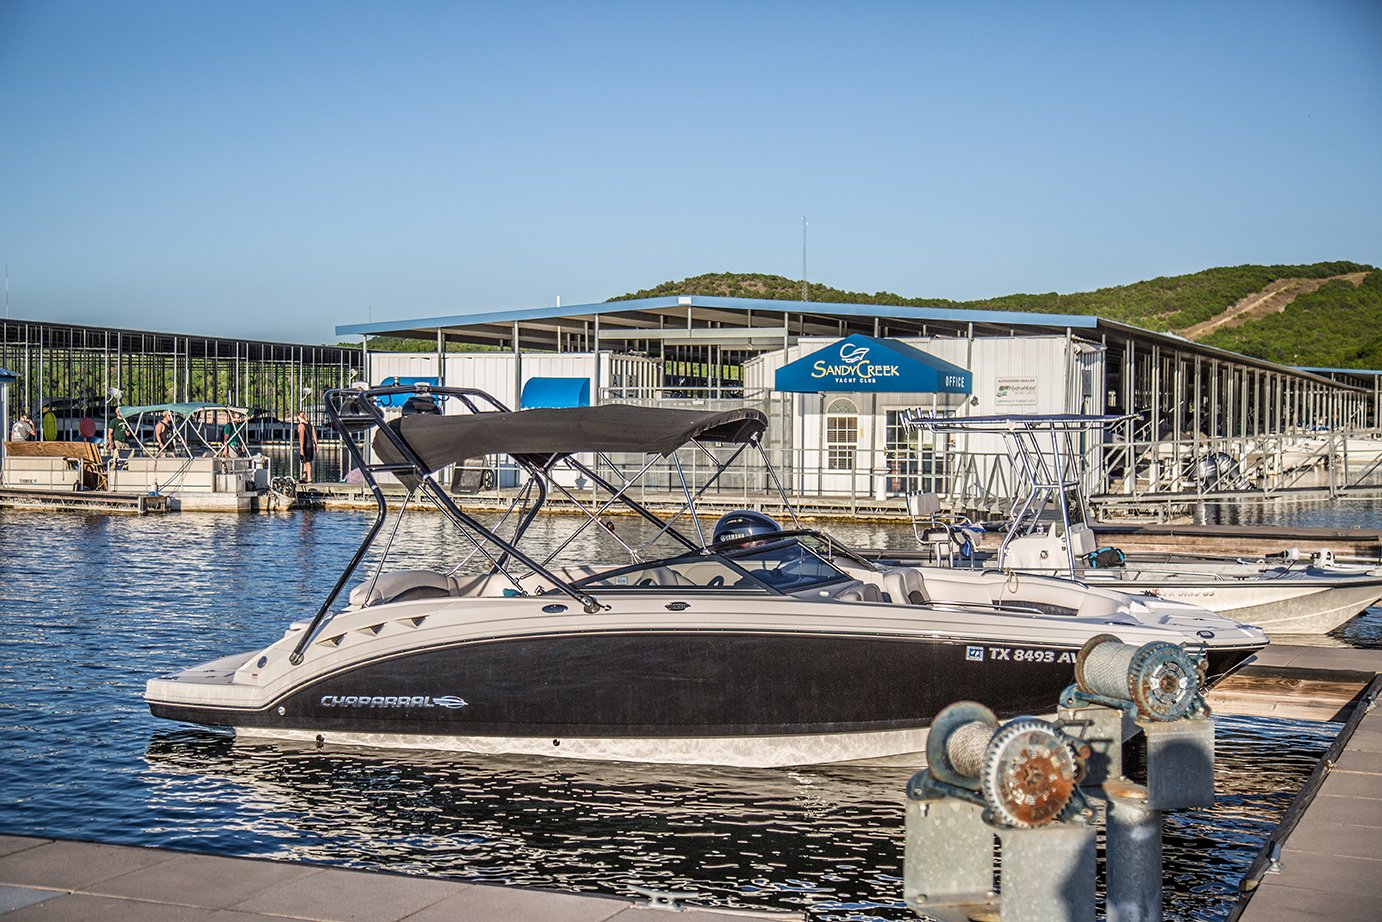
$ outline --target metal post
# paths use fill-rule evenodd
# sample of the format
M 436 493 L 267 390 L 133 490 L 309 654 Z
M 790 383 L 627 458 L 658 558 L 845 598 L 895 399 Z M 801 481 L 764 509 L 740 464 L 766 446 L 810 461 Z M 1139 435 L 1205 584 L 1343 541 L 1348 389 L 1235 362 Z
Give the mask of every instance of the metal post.
M 1091 922 L 1095 921 L 1096 858 L 1094 826 L 1055 823 L 1035 829 L 1000 829 L 998 833 L 1002 851 L 1001 891 L 1002 922 Z
M 1162 918 L 1162 846 L 1163 814 L 1148 807 L 1146 789 L 1124 780 L 1106 782 L 1104 790 L 1109 802 L 1106 820 L 1106 922 L 1159 922 Z

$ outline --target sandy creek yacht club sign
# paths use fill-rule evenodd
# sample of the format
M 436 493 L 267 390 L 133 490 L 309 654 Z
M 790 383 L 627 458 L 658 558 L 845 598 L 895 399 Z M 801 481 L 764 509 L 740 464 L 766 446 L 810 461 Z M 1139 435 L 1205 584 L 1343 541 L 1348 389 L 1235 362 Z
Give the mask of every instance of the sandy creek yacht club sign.
M 972 374 L 968 371 L 899 341 L 855 334 L 801 358 L 777 370 L 774 389 L 780 392 L 819 392 L 828 391 L 969 394 L 972 390 Z

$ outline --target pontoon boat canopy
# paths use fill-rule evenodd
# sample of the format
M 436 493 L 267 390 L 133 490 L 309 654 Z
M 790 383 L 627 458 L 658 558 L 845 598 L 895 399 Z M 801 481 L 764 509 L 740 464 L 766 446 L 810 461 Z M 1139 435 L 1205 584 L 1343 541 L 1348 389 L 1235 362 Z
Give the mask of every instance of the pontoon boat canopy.
M 199 402 L 182 402 L 130 407 L 120 407 L 120 415 L 127 418 L 134 417 L 144 413 L 160 413 L 166 410 L 182 416 L 189 416 L 199 411 L 209 409 L 231 409 L 223 404 Z
M 426 414 L 402 417 L 388 424 L 414 450 L 430 472 L 453 463 L 492 454 L 551 456 L 588 452 L 627 452 L 669 454 L 691 441 L 727 443 L 751 442 L 766 430 L 767 419 L 760 411 L 745 408 L 725 411 L 698 411 L 611 404 L 589 407 L 559 408 L 446 416 Z M 374 436 L 374 449 L 381 460 L 389 464 L 405 463 L 386 433 L 381 431 Z M 400 473 L 399 478 L 409 488 L 415 485 L 411 476 Z

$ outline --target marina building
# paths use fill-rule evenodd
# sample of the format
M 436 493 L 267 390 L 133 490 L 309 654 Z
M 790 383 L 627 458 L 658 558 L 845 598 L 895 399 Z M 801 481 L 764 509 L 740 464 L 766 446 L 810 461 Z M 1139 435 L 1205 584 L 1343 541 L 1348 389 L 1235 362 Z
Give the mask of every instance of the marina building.
M 364 373 L 374 385 L 391 378 L 481 387 L 512 407 L 552 406 L 551 399 L 715 408 L 748 403 L 768 414 L 774 462 L 798 494 L 885 498 L 921 491 L 937 493 L 962 506 L 991 506 L 1010 494 L 1012 468 L 997 437 L 937 438 L 905 424 L 908 410 L 941 415 L 1022 414 L 1104 414 L 1125 417 L 1090 455 L 1101 492 L 1140 496 L 1291 487 L 1307 472 L 1336 471 L 1330 460 L 1373 431 L 1382 417 L 1379 377 L 1368 372 L 1287 367 L 1094 316 L 716 297 L 688 295 L 337 326 L 341 337 L 383 335 L 424 340 L 434 348 L 426 353 L 365 353 Z M 1366 441 L 1336 480 L 1370 474 L 1382 452 L 1365 452 Z M 450 351 L 456 344 L 480 351 Z

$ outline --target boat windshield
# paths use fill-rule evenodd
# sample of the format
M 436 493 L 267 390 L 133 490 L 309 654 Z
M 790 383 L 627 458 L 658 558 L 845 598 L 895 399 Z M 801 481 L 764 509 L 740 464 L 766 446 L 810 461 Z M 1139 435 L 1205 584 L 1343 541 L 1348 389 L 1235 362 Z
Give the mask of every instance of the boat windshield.
M 791 593 L 851 578 L 827 560 L 828 542 L 793 536 L 738 544 L 719 553 L 699 553 L 619 568 L 584 579 L 574 584 L 581 589 L 650 589 L 672 587 L 691 589 L 726 589 Z

